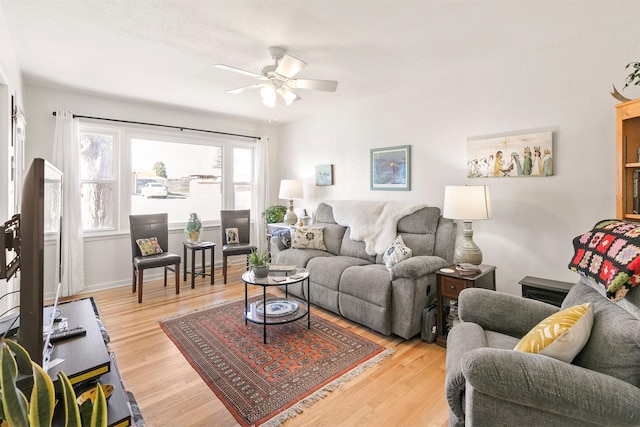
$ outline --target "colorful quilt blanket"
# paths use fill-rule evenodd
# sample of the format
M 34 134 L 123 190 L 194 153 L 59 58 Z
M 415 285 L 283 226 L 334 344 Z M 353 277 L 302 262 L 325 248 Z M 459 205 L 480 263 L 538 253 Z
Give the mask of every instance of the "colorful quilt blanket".
M 606 295 L 612 301 L 618 301 L 625 297 L 629 290 L 640 283 L 640 223 L 620 220 L 602 220 L 595 225 L 593 229 L 573 240 L 575 252 L 568 268 L 592 279 L 606 288 Z

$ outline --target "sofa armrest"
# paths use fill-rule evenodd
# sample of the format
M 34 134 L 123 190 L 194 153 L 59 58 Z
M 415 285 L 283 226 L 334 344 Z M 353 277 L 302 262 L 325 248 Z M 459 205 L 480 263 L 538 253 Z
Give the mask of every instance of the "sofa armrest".
M 391 268 L 391 279 L 394 280 L 398 278 L 410 278 L 415 279 L 433 273 L 439 269 L 445 267 L 450 264 L 445 259 L 435 256 L 414 256 L 403 261 L 395 265 Z
M 460 293 L 458 304 L 458 315 L 462 321 L 476 323 L 486 330 L 503 333 L 517 338 L 521 338 L 543 319 L 558 311 L 558 307 L 535 300 L 528 299 L 513 295 L 480 288 L 467 288 Z
M 470 351 L 461 360 L 463 374 L 468 384 L 480 393 L 520 405 L 534 408 L 599 425 L 640 425 L 640 389 L 622 380 L 541 355 L 517 352 L 512 350 L 484 348 Z

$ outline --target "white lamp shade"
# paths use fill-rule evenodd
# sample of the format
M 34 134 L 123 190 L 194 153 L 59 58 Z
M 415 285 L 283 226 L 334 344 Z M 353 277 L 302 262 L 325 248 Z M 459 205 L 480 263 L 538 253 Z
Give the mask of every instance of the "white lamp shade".
M 486 186 L 445 186 L 444 202 L 443 217 L 452 219 L 469 220 L 482 220 L 491 218 L 491 206 L 489 188 Z
M 279 199 L 285 199 L 289 200 L 298 199 L 303 199 L 302 181 L 296 180 L 281 180 L 279 195 Z

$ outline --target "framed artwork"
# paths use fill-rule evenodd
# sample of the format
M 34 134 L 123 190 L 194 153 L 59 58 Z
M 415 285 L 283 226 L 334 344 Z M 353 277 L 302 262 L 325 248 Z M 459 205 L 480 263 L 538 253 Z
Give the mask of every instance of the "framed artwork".
M 371 149 L 370 154 L 370 190 L 402 190 L 406 191 L 410 190 L 410 145 Z
M 525 134 L 483 139 L 467 140 L 467 178 L 490 177 L 544 177 L 553 175 L 553 155 L 552 132 L 542 132 L 544 133 Z
M 329 164 L 327 165 L 320 165 L 316 166 L 316 186 L 330 186 L 334 184 L 333 179 L 333 164 Z

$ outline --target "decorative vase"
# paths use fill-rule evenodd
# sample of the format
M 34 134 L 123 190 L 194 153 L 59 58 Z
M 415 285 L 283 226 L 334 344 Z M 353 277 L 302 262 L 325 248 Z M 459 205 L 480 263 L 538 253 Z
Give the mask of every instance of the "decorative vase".
M 311 216 L 309 216 L 306 210 L 306 209 L 303 210 L 303 214 L 301 217 L 302 224 L 303 226 L 307 226 L 311 225 Z
M 201 221 L 196 213 L 191 213 L 189 219 L 186 224 L 184 229 L 185 237 L 189 243 L 196 243 L 200 241 L 200 235 L 203 227 Z
M 253 273 L 256 278 L 264 278 L 268 276 L 269 269 L 270 268 L 266 265 L 262 266 L 252 266 L 251 268 Z

